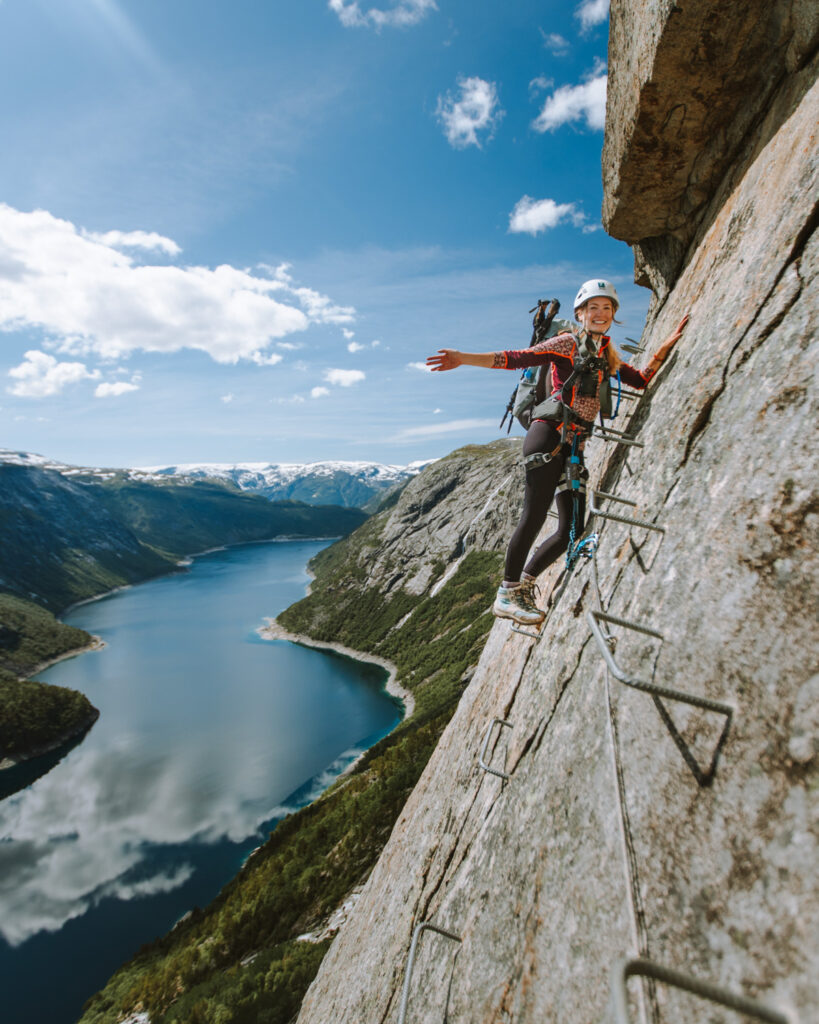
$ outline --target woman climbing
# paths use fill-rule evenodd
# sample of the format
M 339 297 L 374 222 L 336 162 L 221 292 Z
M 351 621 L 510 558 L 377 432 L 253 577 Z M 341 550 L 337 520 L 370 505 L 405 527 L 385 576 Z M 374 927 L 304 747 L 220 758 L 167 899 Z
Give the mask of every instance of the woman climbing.
M 581 533 L 585 515 L 584 491 L 577 492 L 579 505 L 575 514 L 572 493 L 565 471 L 566 458 L 570 451 L 581 452 L 600 408 L 600 384 L 617 373 L 622 382 L 637 389 L 644 389 L 681 335 L 687 321 L 687 315 L 654 355 L 643 372 L 620 360 L 607 334 L 620 304 L 613 284 L 596 279 L 583 283 L 574 301 L 574 315 L 580 327 L 547 339 L 525 350 L 479 353 L 467 353 L 445 348 L 426 360 L 431 370 L 444 371 L 463 365 L 516 370 L 551 362 L 551 396 L 534 408 L 523 446 L 525 485 L 523 513 L 507 547 L 504 578 L 493 606 L 494 615 L 537 627 L 546 615 L 536 604 L 535 587 L 536 578 L 568 548 L 574 515 Z M 537 548 L 527 562 L 527 555 L 543 525 L 557 490 L 558 529 Z

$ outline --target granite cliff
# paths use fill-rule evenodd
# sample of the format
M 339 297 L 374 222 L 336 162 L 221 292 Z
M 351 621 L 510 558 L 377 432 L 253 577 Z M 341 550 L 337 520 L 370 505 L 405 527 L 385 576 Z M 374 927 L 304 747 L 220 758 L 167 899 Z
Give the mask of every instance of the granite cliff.
M 818 8 L 801 2 L 731 4 L 612 1 L 604 175 L 606 228 L 634 248 L 636 279 L 654 292 L 642 343 L 649 354 L 686 312 L 691 318 L 683 340 L 627 423 L 642 449 L 596 443 L 589 470 L 597 488 L 637 502 L 629 515 L 663 527 L 663 533 L 600 517 L 596 563 L 583 563 L 568 582 L 538 642 L 495 623 L 474 675 L 344 927 L 339 931 L 302 1006 L 299 1024 L 397 1021 L 413 932 L 424 921 L 450 933 L 423 932 L 409 983 L 408 1022 L 591 1021 L 609 1019 L 609 976 L 617 957 L 636 954 L 761 1001 L 788 1019 L 809 1020 L 819 1002 L 819 906 L 816 871 L 819 824 L 819 676 L 817 672 L 817 512 L 815 430 L 819 352 L 815 330 L 819 164 L 816 142 Z M 631 676 L 727 705 L 733 710 L 726 736 L 724 715 L 622 686 L 609 671 L 586 614 L 598 608 L 662 633 L 662 640 L 609 623 L 617 663 Z M 644 980 L 630 985 L 632 1020 L 675 1023 L 727 1018 L 692 994 Z M 485 757 L 505 778 L 478 767 L 485 734 L 494 718 Z

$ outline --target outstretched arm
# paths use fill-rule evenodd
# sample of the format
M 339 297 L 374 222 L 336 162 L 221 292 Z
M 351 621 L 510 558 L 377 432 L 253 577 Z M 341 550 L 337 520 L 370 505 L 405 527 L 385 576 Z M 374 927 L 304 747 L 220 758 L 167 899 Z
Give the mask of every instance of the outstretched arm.
M 426 364 L 432 371 L 443 371 L 450 370 L 462 365 L 468 365 L 491 368 L 495 365 L 497 353 L 469 353 L 448 349 L 440 349 L 437 354 L 427 357 Z

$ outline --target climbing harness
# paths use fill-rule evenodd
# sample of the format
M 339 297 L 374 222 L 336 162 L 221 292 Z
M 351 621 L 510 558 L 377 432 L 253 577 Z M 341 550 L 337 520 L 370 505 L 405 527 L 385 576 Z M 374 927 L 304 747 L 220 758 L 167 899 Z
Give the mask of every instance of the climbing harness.
M 545 465 L 552 461 L 555 457 L 559 455 L 564 444 L 561 442 L 549 453 L 535 452 L 527 456 L 523 457 L 522 462 L 525 469 L 530 469 L 538 466 Z

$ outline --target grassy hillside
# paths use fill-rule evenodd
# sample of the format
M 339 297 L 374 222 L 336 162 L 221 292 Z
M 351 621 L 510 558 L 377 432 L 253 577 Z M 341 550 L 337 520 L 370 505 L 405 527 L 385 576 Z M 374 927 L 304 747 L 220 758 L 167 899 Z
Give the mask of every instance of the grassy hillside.
M 499 554 L 476 551 L 466 557 L 451 580 L 433 598 L 410 595 L 399 589 L 387 594 L 359 582 L 358 556 L 384 525 L 377 518 L 343 541 L 320 553 L 312 565 L 318 576 L 312 594 L 279 617 L 283 625 L 318 638 L 336 639 L 359 650 L 377 653 L 397 663 L 399 682 L 416 694 L 416 713 L 366 753 L 351 774 L 338 781 L 322 798 L 281 822 L 270 838 L 208 908 L 196 911 L 164 938 L 142 950 L 87 1005 L 81 1024 L 114 1022 L 136 1009 L 148 1009 L 152 1024 L 251 1024 L 285 1024 L 292 1019 L 329 943 L 296 942 L 296 937 L 320 923 L 371 871 L 398 816 L 456 706 L 470 667 L 476 663 L 492 622 L 489 612 L 501 559 Z
M 22 681 L 18 678 L 32 673 L 37 665 L 87 645 L 92 639 L 85 631 L 59 623 L 49 612 L 39 606 L 8 594 L 0 593 L 0 752 L 0 758 L 17 756 L 51 744 L 87 727 L 99 714 L 86 697 L 76 691 L 32 681 Z

